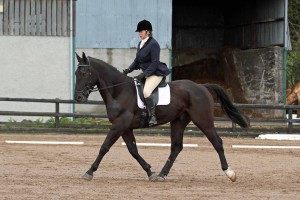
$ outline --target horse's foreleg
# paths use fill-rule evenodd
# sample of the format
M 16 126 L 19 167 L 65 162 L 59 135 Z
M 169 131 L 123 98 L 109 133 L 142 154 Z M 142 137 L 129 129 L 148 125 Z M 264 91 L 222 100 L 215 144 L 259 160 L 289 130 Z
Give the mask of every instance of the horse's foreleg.
M 183 140 L 178 140 L 171 143 L 171 152 L 164 166 L 156 179 L 155 176 L 152 181 L 164 181 L 165 177 L 166 176 L 168 175 L 177 157 L 182 150 L 183 148 Z
M 164 181 L 166 175 L 167 176 L 168 175 L 177 157 L 182 150 L 183 148 L 183 136 L 184 130 L 187 125 L 190 121 L 190 118 L 186 115 L 184 115 L 179 118 L 171 122 L 171 152 L 164 166 L 158 176 L 152 178 L 151 181 Z
M 93 176 L 93 174 L 98 168 L 102 159 L 104 156 L 109 150 L 113 144 L 117 141 L 120 136 L 119 132 L 114 130 L 110 130 L 106 138 L 101 147 L 98 155 L 96 159 L 93 164 L 92 164 L 90 168 L 83 177 L 84 179 L 88 180 L 92 180 Z
M 148 176 L 148 177 L 152 177 L 150 176 L 154 173 L 151 170 L 151 166 L 141 157 L 139 153 L 136 145 L 136 141 L 132 130 L 127 130 L 122 136 L 123 139 L 126 144 L 127 148 L 130 153 L 138 162 L 141 166 L 146 172 Z

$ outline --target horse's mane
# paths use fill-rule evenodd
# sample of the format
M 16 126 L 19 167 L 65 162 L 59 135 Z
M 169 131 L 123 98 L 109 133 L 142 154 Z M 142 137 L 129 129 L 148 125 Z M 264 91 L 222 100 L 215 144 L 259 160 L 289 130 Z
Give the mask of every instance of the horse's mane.
M 90 57 L 88 57 L 89 60 L 93 60 L 95 62 L 101 63 L 102 65 L 103 66 L 110 69 L 110 70 L 121 73 L 117 68 L 107 63 L 102 60 L 96 58 Z

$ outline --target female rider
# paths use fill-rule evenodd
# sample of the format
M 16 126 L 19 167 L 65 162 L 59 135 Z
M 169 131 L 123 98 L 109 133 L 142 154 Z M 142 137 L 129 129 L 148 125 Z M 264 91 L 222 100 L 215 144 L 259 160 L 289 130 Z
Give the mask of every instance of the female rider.
M 152 94 L 153 90 L 157 87 L 164 77 L 168 75 L 170 72 L 168 68 L 165 63 L 160 63 L 160 47 L 158 43 L 152 36 L 152 26 L 150 22 L 146 20 L 141 20 L 137 25 L 136 32 L 139 32 L 139 36 L 141 40 L 138 45 L 137 50 L 136 57 L 131 65 L 126 69 L 122 72 L 126 75 L 134 70 L 140 69 L 144 72 L 139 75 L 136 78 L 140 80 L 146 78 L 143 94 L 145 99 L 146 106 L 148 110 L 150 118 L 149 122 L 149 126 L 153 126 L 157 124 L 157 121 L 155 113 L 155 106 Z

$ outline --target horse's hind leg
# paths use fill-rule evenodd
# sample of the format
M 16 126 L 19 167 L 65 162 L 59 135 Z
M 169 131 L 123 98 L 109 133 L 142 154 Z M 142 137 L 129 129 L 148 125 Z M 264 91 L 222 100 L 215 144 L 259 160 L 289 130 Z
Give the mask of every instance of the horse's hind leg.
M 150 168 L 152 167 L 142 158 L 138 152 L 137 146 L 136 145 L 136 141 L 132 130 L 129 130 L 123 134 L 122 137 L 127 146 L 128 149 L 130 153 L 138 162 L 147 173 L 148 177 L 150 178 L 153 173 L 152 172 Z
M 171 152 L 164 166 L 158 176 L 154 177 L 153 178 L 153 179 L 149 181 L 164 181 L 164 177 L 167 176 L 174 162 L 181 151 L 182 151 L 183 147 L 183 136 L 184 130 L 187 125 L 191 120 L 189 116 L 186 113 L 181 116 L 175 120 L 171 122 Z
M 193 120 L 192 118 L 193 123 L 204 133 L 213 146 L 217 152 L 218 153 L 221 164 L 222 169 L 231 181 L 236 181 L 236 175 L 234 171 L 229 168 L 224 152 L 223 143 L 221 138 L 217 135 L 214 125 L 213 121 L 213 117 L 211 117 L 207 116 L 203 118 L 201 117 L 196 120 Z M 201 122 L 200 120 L 201 118 Z

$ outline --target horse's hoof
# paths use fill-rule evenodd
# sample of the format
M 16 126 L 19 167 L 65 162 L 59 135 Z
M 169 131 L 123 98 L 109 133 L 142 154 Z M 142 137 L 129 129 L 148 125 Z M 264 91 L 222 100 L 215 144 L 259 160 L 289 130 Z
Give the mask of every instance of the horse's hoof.
M 149 178 L 149 181 L 154 181 L 152 180 L 156 179 L 157 175 L 158 176 L 155 172 L 153 173 L 152 174 Z
M 234 182 L 236 181 L 236 174 L 234 170 L 231 170 L 231 168 L 229 166 L 227 170 L 224 170 L 224 172 L 231 181 Z
M 165 180 L 165 178 L 156 174 L 157 173 L 153 173 L 149 178 L 149 181 L 154 182 L 164 182 Z
M 89 181 L 93 179 L 93 175 L 90 175 L 86 173 L 83 175 L 83 179 L 88 180 Z

